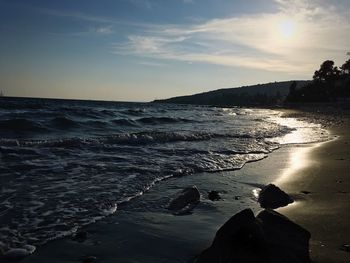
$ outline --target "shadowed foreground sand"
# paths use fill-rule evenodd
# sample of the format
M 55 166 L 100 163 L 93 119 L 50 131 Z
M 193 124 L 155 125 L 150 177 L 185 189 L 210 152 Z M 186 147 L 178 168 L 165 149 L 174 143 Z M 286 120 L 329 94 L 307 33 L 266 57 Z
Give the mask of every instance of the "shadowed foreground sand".
M 350 244 L 350 133 L 350 124 L 349 119 L 344 119 L 342 123 L 329 128 L 331 134 L 337 136 L 334 140 L 324 143 L 317 144 L 313 147 L 300 151 L 299 155 L 291 162 L 295 163 L 296 169 L 286 171 L 280 182 L 277 182 L 282 189 L 296 197 L 299 201 L 293 205 L 277 210 L 310 231 L 312 235 L 310 245 L 312 261 L 316 263 L 328 263 L 335 262 L 340 263 L 350 262 L 350 253 L 339 249 L 344 244 Z

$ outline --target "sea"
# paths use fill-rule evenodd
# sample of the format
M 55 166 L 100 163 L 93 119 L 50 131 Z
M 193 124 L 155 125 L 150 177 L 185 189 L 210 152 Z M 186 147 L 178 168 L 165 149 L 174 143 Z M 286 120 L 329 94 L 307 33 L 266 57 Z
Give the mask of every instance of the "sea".
M 232 107 L 234 108 L 165 104 L 66 100 L 3 97 L 0 100 L 0 244 L 9 248 L 19 248 L 25 245 L 38 246 L 58 238 L 72 234 L 81 227 L 95 222 L 117 212 L 120 206 L 136 198 L 140 198 L 155 185 L 165 183 L 167 179 L 175 177 L 194 176 L 200 173 L 216 173 L 222 171 L 232 171 L 240 169 L 247 163 L 261 160 L 284 144 L 296 144 L 323 141 L 329 139 L 329 134 L 319 124 L 283 117 L 279 110 Z

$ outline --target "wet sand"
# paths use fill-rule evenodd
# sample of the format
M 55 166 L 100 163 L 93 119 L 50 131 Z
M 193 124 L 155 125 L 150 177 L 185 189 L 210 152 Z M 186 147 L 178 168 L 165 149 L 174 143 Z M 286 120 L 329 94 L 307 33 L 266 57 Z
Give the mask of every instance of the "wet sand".
M 119 207 L 117 213 L 83 229 L 89 233 L 86 242 L 76 242 L 69 237 L 54 241 L 38 248 L 34 254 L 22 261 L 26 263 L 54 262 L 81 262 L 87 255 L 97 256 L 99 262 L 185 262 L 191 262 L 199 253 L 210 245 L 218 228 L 236 213 L 248 207 L 257 213 L 261 210 L 253 194 L 254 190 L 278 178 L 279 174 L 288 167 L 288 156 L 295 151 L 295 146 L 286 146 L 277 150 L 261 161 L 249 163 L 241 170 L 216 173 L 205 173 L 182 177 L 172 178 L 156 185 L 141 197 L 130 202 L 126 205 Z M 190 214 L 182 216 L 172 215 L 165 207 L 170 197 L 180 190 L 190 185 L 196 185 L 201 192 L 201 202 Z M 218 190 L 223 198 L 219 201 L 210 201 L 207 196 L 210 190 Z
M 311 255 L 313 262 L 318 263 L 343 263 L 350 262 L 350 253 L 339 249 L 344 244 L 350 244 L 350 123 L 349 118 L 343 118 L 339 123 L 339 116 L 327 114 L 326 118 L 323 114 L 323 123 L 332 124 L 332 120 L 337 120 L 328 129 L 336 138 L 325 143 L 315 144 L 310 147 L 295 153 L 290 166 L 282 173 L 282 177 L 277 181 L 278 185 L 286 191 L 296 197 L 298 201 L 293 205 L 279 209 L 279 211 L 307 229 L 311 232 L 312 236 L 310 243 Z M 319 114 L 315 114 L 314 119 L 322 118 Z

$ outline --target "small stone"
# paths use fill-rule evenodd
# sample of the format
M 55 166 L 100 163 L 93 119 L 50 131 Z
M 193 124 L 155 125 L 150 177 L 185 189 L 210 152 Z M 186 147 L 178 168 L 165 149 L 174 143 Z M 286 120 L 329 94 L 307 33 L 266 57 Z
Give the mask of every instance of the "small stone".
M 241 198 L 241 196 L 235 196 L 234 199 L 236 200 L 240 200 Z
M 208 199 L 210 199 L 212 201 L 216 201 L 221 199 L 221 197 L 218 191 L 210 191 L 208 194 Z

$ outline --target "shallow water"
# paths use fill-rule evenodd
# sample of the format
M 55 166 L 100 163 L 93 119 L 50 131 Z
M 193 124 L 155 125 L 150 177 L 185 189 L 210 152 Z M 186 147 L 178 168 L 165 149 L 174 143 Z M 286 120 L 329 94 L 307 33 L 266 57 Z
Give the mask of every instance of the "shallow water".
M 130 201 L 163 180 L 171 177 L 240 169 L 245 163 L 262 159 L 282 143 L 301 143 L 325 140 L 329 135 L 318 125 L 281 117 L 278 111 L 259 109 L 224 108 L 132 103 L 73 101 L 1 98 L 0 111 L 0 226 L 0 240 L 9 247 L 20 247 L 25 244 L 38 245 L 73 232 L 79 227 L 96 221 L 116 211 L 118 205 Z M 149 205 L 149 209 L 155 210 L 160 209 L 157 205 Z

